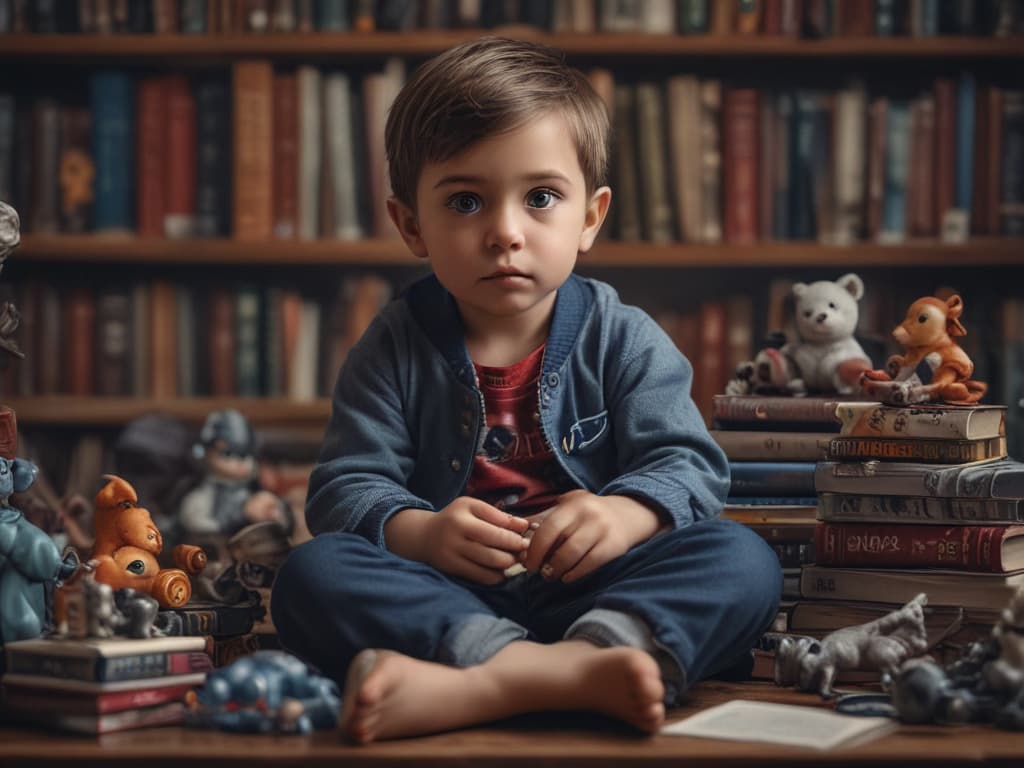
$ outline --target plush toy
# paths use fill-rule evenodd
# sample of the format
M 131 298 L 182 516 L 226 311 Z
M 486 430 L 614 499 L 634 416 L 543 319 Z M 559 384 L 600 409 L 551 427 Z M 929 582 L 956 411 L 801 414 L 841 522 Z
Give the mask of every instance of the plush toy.
M 778 349 L 771 345 L 760 351 L 754 361 L 742 363 L 737 369 L 736 376 L 727 386 L 726 394 L 788 394 L 800 396 L 810 393 L 833 393 L 847 395 L 857 392 L 862 371 L 871 370 L 871 361 L 854 337 L 858 316 L 858 301 L 863 295 L 863 283 L 857 274 L 849 273 L 834 281 L 823 280 L 810 283 L 798 283 L 793 286 L 797 339 L 785 344 Z
M 868 370 L 863 373 L 861 385 L 866 396 L 896 405 L 903 405 L 933 400 L 956 404 L 976 403 L 984 394 L 988 386 L 983 382 L 971 380 L 973 362 L 953 338 L 966 335 L 966 330 L 960 320 L 963 310 L 963 302 L 959 295 L 954 294 L 945 300 L 935 297 L 922 297 L 911 304 L 904 319 L 892 332 L 892 337 L 905 349 L 905 354 L 890 356 L 885 370 Z M 923 361 L 933 370 L 930 384 L 922 384 L 915 371 Z

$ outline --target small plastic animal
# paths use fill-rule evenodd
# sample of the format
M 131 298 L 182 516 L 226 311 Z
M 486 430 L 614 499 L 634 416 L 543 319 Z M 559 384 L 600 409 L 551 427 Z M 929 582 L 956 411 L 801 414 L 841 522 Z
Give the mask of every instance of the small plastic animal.
M 895 405 L 902 405 L 935 400 L 953 404 L 968 404 L 978 402 L 987 390 L 987 384 L 969 379 L 974 369 L 973 362 L 953 338 L 966 335 L 966 330 L 960 320 L 963 310 L 963 300 L 955 293 L 945 300 L 935 297 L 922 297 L 911 304 L 904 319 L 892 332 L 892 336 L 905 350 L 905 354 L 890 356 L 885 370 L 870 370 L 862 374 L 861 387 L 866 396 Z M 922 384 L 915 373 L 922 361 L 932 369 L 931 383 Z
M 175 546 L 174 556 L 178 569 L 161 569 L 156 558 L 162 550 L 163 540 L 146 509 L 138 506 L 138 498 L 133 487 L 126 481 L 116 476 L 104 476 L 110 480 L 96 495 L 94 519 L 96 534 L 90 562 L 95 569 L 95 580 L 108 584 L 115 590 L 127 587 L 152 596 L 163 607 L 181 607 L 191 598 L 192 586 L 188 575 L 200 572 L 206 566 L 206 559 L 199 547 L 184 545 Z
M 819 641 L 809 638 L 798 638 L 795 642 L 787 637 L 780 642 L 776 656 L 775 683 L 782 686 L 794 685 L 804 691 L 817 692 L 825 699 L 836 695 L 833 686 L 837 671 L 854 669 L 877 670 L 883 673 L 883 680 L 895 674 L 905 660 L 924 653 L 928 646 L 923 609 L 928 599 L 923 592 L 899 609 L 868 623 L 838 630 Z
M 204 687 L 186 694 L 187 717 L 186 723 L 192 726 L 217 728 L 224 731 L 254 733 L 308 733 L 315 729 L 330 729 L 335 727 L 340 709 L 340 695 L 336 682 L 314 674 L 300 659 L 280 651 L 255 652 L 209 674 Z

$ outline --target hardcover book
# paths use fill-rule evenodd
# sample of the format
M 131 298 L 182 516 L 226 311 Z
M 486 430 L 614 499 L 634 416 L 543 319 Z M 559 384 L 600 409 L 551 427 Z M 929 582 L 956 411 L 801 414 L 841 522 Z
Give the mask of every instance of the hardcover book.
M 795 426 L 802 430 L 829 431 L 838 432 L 840 426 L 837 414 L 838 407 L 848 404 L 851 400 L 825 396 L 794 397 L 759 395 L 728 395 L 721 394 L 713 396 L 712 415 L 718 427 L 725 429 L 762 429 L 766 427 L 784 429 L 776 425 L 784 424 L 786 429 Z M 877 407 L 880 403 L 873 401 L 866 401 Z
M 832 460 L 884 459 L 891 461 L 910 461 L 955 464 L 1007 457 L 1005 436 L 974 440 L 966 440 L 882 437 L 834 437 L 829 443 L 826 458 Z
M 163 677 L 130 679 L 114 681 L 96 681 L 7 672 L 2 678 L 4 688 L 12 686 L 29 687 L 50 691 L 57 695 L 63 696 L 67 694 L 96 695 L 112 692 L 139 691 L 151 688 L 158 683 L 164 685 L 184 685 L 191 687 L 204 684 L 207 672 L 197 672 Z
M 821 522 L 815 530 L 815 543 L 818 565 L 883 567 L 934 567 L 999 573 L 1024 568 L 1024 526 L 985 526 L 981 525 L 939 526 L 899 525 Z
M 159 726 L 178 725 L 184 722 L 186 709 L 183 701 L 173 701 L 149 707 L 137 708 L 116 712 L 93 714 L 73 714 L 62 711 L 58 702 L 50 711 L 19 710 L 11 713 L 16 721 L 74 733 L 97 735 L 127 730 Z
M 988 573 L 939 569 L 911 569 L 841 568 L 810 564 L 801 570 L 800 593 L 803 598 L 828 598 L 840 600 L 878 601 L 900 606 L 922 592 L 927 593 L 930 605 L 963 606 L 967 610 L 975 609 L 998 611 L 1004 607 L 1019 587 L 1024 586 L 1024 569 L 1006 573 Z
M 883 461 L 848 462 L 818 462 L 815 472 L 815 486 L 818 492 L 936 497 L 952 497 L 1018 499 L 1024 498 L 1024 463 L 1008 458 L 997 460 L 944 466 L 924 463 Z
M 934 497 L 822 492 L 818 496 L 818 519 L 829 521 L 905 523 L 926 524 L 945 524 L 1024 523 L 1024 500 L 958 497 Z
M 963 406 L 941 405 L 921 405 L 906 407 L 897 407 L 868 402 L 849 402 L 837 406 L 836 415 L 841 424 L 840 436 L 918 438 L 968 440 L 1006 436 L 1005 422 L 1006 407 L 1001 405 Z
M 170 702 L 181 701 L 187 692 L 193 688 L 193 684 L 176 683 L 166 686 L 163 679 L 146 680 L 148 687 L 133 690 L 105 691 L 94 693 L 63 692 L 57 697 L 52 689 L 29 684 L 11 684 L 5 682 L 2 700 L 5 711 L 51 712 L 57 705 L 62 713 L 72 715 L 96 715 L 123 711 L 143 707 L 150 707 Z
M 206 672 L 212 668 L 204 637 L 165 637 L 140 640 L 112 639 L 106 640 L 58 640 L 43 638 L 18 641 L 5 644 L 6 670 L 9 674 L 42 676 L 103 683 Z

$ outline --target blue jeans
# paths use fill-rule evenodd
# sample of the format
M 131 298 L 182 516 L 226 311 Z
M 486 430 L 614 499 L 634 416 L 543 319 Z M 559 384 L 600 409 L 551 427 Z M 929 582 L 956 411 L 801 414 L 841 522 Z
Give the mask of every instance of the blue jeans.
M 295 549 L 277 574 L 271 602 L 273 619 L 283 646 L 336 680 L 342 680 L 353 657 L 364 648 L 390 649 L 414 657 L 463 667 L 483 662 L 511 641 L 526 639 L 544 643 L 560 641 L 581 616 L 618 613 L 637 618 L 647 627 L 656 648 L 665 651 L 683 670 L 679 694 L 687 685 L 738 662 L 775 618 L 783 580 L 776 555 L 758 535 L 730 520 L 714 518 L 658 535 L 572 584 L 546 581 L 537 575 L 522 574 L 496 586 L 484 586 L 443 574 L 431 567 L 382 550 L 358 535 L 342 533 L 322 534 Z

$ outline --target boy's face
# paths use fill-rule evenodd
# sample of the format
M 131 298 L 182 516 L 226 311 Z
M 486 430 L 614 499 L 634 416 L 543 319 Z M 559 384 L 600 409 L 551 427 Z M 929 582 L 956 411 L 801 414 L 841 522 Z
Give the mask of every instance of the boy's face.
M 476 330 L 485 330 L 512 318 L 545 322 L 554 306 L 555 293 L 572 271 L 579 253 L 590 248 L 607 211 L 611 191 L 605 186 L 588 196 L 574 143 L 560 114 L 549 114 L 513 131 L 483 139 L 446 161 L 424 166 L 417 185 L 417 208 L 414 212 L 395 199 L 389 200 L 389 211 L 403 237 L 415 255 L 430 259 L 435 274 L 456 300 L 466 324 Z

